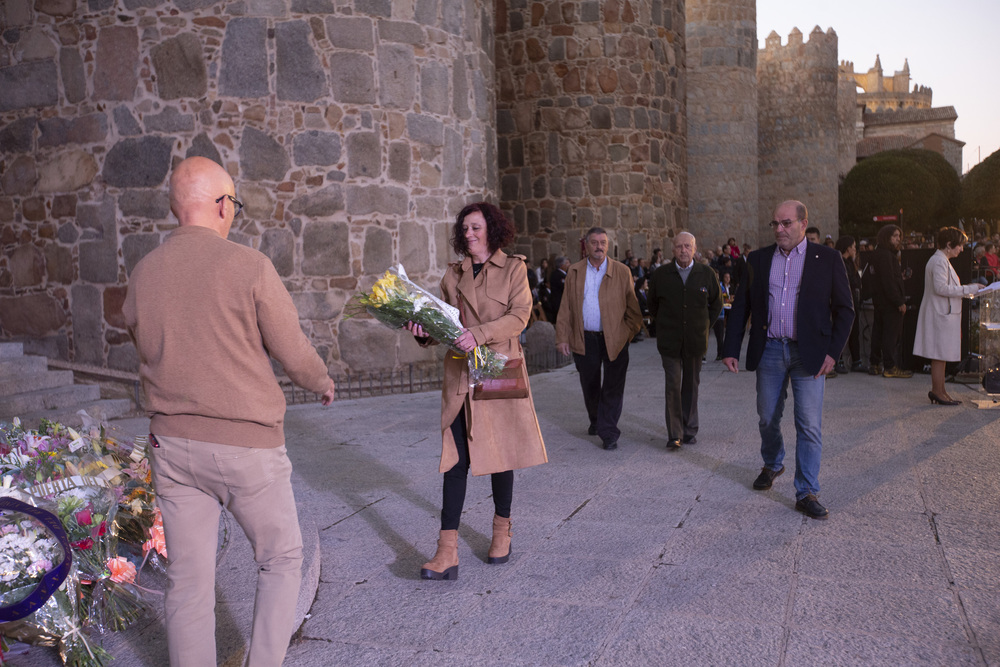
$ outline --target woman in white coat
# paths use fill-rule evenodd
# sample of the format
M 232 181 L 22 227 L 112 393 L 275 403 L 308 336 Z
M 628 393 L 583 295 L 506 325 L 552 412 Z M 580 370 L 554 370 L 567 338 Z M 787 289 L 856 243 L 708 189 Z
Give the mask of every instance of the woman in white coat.
M 932 388 L 927 395 L 933 404 L 957 405 L 961 402 L 953 400 L 945 389 L 945 366 L 947 361 L 961 361 L 961 328 L 962 296 L 976 294 L 982 286 L 976 284 L 962 285 L 949 260 L 958 256 L 963 250 L 967 237 L 963 231 L 953 227 L 944 227 L 937 234 L 937 250 L 927 263 L 925 270 L 924 295 L 919 310 L 913 354 L 931 359 Z

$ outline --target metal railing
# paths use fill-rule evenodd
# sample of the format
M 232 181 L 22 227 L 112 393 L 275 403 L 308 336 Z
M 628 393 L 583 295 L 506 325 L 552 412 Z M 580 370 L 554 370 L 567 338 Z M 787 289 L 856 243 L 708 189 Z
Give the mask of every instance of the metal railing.
M 379 370 L 334 376 L 336 399 L 353 399 L 395 394 L 416 393 L 440 388 L 443 381 L 443 363 L 432 364 L 410 364 L 402 368 L 391 370 Z M 554 350 L 525 355 L 529 375 L 562 367 L 570 363 L 570 357 L 564 357 Z M 302 404 L 318 402 L 320 398 L 318 394 L 297 387 L 286 378 L 281 378 L 280 383 L 288 404 Z

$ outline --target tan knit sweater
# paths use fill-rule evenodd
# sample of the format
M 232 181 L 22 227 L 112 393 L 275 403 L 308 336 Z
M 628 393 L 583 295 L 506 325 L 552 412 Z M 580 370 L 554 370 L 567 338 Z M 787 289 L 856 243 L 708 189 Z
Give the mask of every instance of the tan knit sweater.
M 294 383 L 319 394 L 329 390 L 328 369 L 301 330 L 296 308 L 268 257 L 257 251 L 221 238 L 214 230 L 189 225 L 177 229 L 158 247 L 141 260 L 132 273 L 123 310 L 126 323 L 139 351 L 141 378 L 146 395 L 152 433 L 245 447 L 272 448 L 284 444 L 283 424 L 285 401 L 267 354 L 278 360 Z

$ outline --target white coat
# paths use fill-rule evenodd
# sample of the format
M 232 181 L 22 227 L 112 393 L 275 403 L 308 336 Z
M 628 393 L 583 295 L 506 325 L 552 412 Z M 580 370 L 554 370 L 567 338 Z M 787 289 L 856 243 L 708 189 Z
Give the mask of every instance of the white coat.
M 945 254 L 938 249 L 926 264 L 925 273 L 924 295 L 919 309 L 913 354 L 933 360 L 954 361 L 961 361 L 961 325 L 962 299 L 964 295 L 977 293 L 980 285 L 962 285 L 956 273 Z

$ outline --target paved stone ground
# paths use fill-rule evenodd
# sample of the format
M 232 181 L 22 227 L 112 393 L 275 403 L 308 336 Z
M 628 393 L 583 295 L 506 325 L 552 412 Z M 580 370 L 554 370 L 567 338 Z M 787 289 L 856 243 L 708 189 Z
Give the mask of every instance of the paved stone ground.
M 573 366 L 531 378 L 550 463 L 515 473 L 513 557 L 505 566 L 486 565 L 492 507 L 488 478 L 471 478 L 460 538 L 460 578 L 454 582 L 421 581 L 418 569 L 435 551 L 440 493 L 437 392 L 289 408 L 286 430 L 301 514 L 317 526 L 322 568 L 314 602 L 288 653 L 288 666 L 379 665 L 1000 665 L 1000 530 L 995 515 L 1000 499 L 999 411 L 973 408 L 974 389 L 953 385 L 948 389 L 966 402 L 955 408 L 929 405 L 929 375 L 899 381 L 854 374 L 827 381 L 821 499 L 832 511 L 828 522 L 809 520 L 793 510 L 792 460 L 771 491 L 755 492 L 749 487 L 760 468 L 753 373 L 728 374 L 718 362 L 703 368 L 699 443 L 671 453 L 664 449 L 662 370 L 653 340 L 633 345 L 619 450 L 607 453 L 587 434 L 582 399 Z M 249 619 L 220 623 L 220 662 L 237 665 Z M 158 631 L 124 643 L 121 665 L 156 665 Z M 219 573 L 220 597 L 253 569 Z M 789 418 L 785 438 L 795 438 Z

